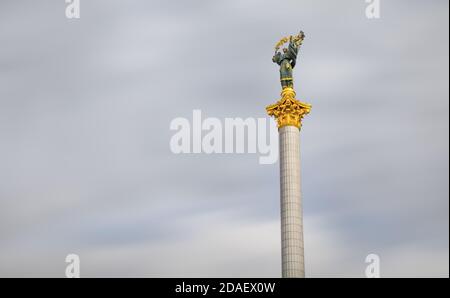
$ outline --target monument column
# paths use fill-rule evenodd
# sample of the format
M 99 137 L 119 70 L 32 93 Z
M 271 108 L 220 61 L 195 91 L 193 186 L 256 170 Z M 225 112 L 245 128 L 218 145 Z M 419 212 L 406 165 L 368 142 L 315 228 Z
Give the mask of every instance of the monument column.
M 309 114 L 311 107 L 309 104 L 303 103 L 295 99 L 295 91 L 289 87 L 285 87 L 281 93 L 282 98 L 275 104 L 267 107 L 268 114 L 275 117 L 278 123 L 279 132 L 280 176 L 281 233 L 282 259 L 282 277 L 292 278 L 298 278 L 305 277 L 304 254 L 302 205 L 300 179 L 300 135 L 301 121 L 304 115 Z
M 299 135 L 302 118 L 311 111 L 311 105 L 301 102 L 297 100 L 293 85 L 293 70 L 295 66 L 299 49 L 305 37 L 304 33 L 300 30 L 299 35 L 284 37 L 275 45 L 275 51 L 272 61 L 280 66 L 280 82 L 282 87 L 281 98 L 275 104 L 265 107 L 269 116 L 274 116 L 277 121 L 279 131 L 280 161 L 280 189 L 281 223 L 282 263 L 282 277 L 305 277 L 302 203 L 300 181 L 300 144 Z M 288 43 L 287 47 L 284 46 Z
M 299 131 L 297 127 L 293 126 L 285 126 L 279 129 L 280 159 L 280 185 L 281 227 L 282 249 L 282 277 L 304 277 L 304 256 L 302 212 L 300 185 L 299 145 Z

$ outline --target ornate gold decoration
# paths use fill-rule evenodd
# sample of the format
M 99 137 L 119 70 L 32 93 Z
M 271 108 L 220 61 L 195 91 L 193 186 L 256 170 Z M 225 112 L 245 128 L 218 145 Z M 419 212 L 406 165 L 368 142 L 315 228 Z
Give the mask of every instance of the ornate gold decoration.
M 302 118 L 309 113 L 312 105 L 298 101 L 295 97 L 296 95 L 294 89 L 288 87 L 283 89 L 281 95 L 281 99 L 277 103 L 267 106 L 266 110 L 269 116 L 274 116 L 278 124 L 278 128 L 281 128 L 285 126 L 294 126 L 300 129 L 301 125 Z
M 294 42 L 297 48 L 301 46 L 305 36 L 303 32 L 301 31 L 298 35 L 292 36 L 284 37 L 278 41 L 275 47 L 275 51 L 278 51 L 285 43 L 289 42 L 291 38 Z
M 275 47 L 275 51 L 278 51 L 284 44 L 288 42 L 290 37 L 283 37 L 283 38 L 279 40 L 281 41 L 278 41 Z

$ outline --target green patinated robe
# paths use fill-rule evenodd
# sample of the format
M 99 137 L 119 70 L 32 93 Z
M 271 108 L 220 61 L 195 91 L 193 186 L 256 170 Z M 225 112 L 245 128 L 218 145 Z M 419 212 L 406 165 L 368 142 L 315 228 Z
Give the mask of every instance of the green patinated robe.
M 272 61 L 280 66 L 280 77 L 282 88 L 290 87 L 293 88 L 293 80 L 292 71 L 295 66 L 298 51 L 298 47 L 291 41 L 288 47 L 286 52 L 284 53 L 277 52 L 273 57 Z

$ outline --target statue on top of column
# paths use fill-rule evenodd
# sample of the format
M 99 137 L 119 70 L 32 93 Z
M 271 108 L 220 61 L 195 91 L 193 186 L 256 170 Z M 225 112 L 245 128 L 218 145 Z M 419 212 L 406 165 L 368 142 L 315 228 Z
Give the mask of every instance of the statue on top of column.
M 299 48 L 301 45 L 305 36 L 302 30 L 298 35 L 286 37 L 282 38 L 275 46 L 275 53 L 272 59 L 272 61 L 280 66 L 280 76 L 281 84 L 283 89 L 288 88 L 293 88 L 293 80 L 292 71 L 296 64 L 296 61 Z M 285 43 L 290 42 L 286 48 L 282 48 Z M 279 50 L 282 49 L 282 52 Z

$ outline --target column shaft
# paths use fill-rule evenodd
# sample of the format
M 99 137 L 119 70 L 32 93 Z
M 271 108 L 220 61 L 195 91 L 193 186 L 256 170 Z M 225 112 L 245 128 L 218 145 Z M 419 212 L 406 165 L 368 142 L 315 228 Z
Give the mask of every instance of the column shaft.
M 282 277 L 305 277 L 304 260 L 303 227 L 303 222 L 300 182 L 300 152 L 299 129 L 294 126 L 284 126 L 279 129 L 280 159 L 281 221 L 282 253 Z

